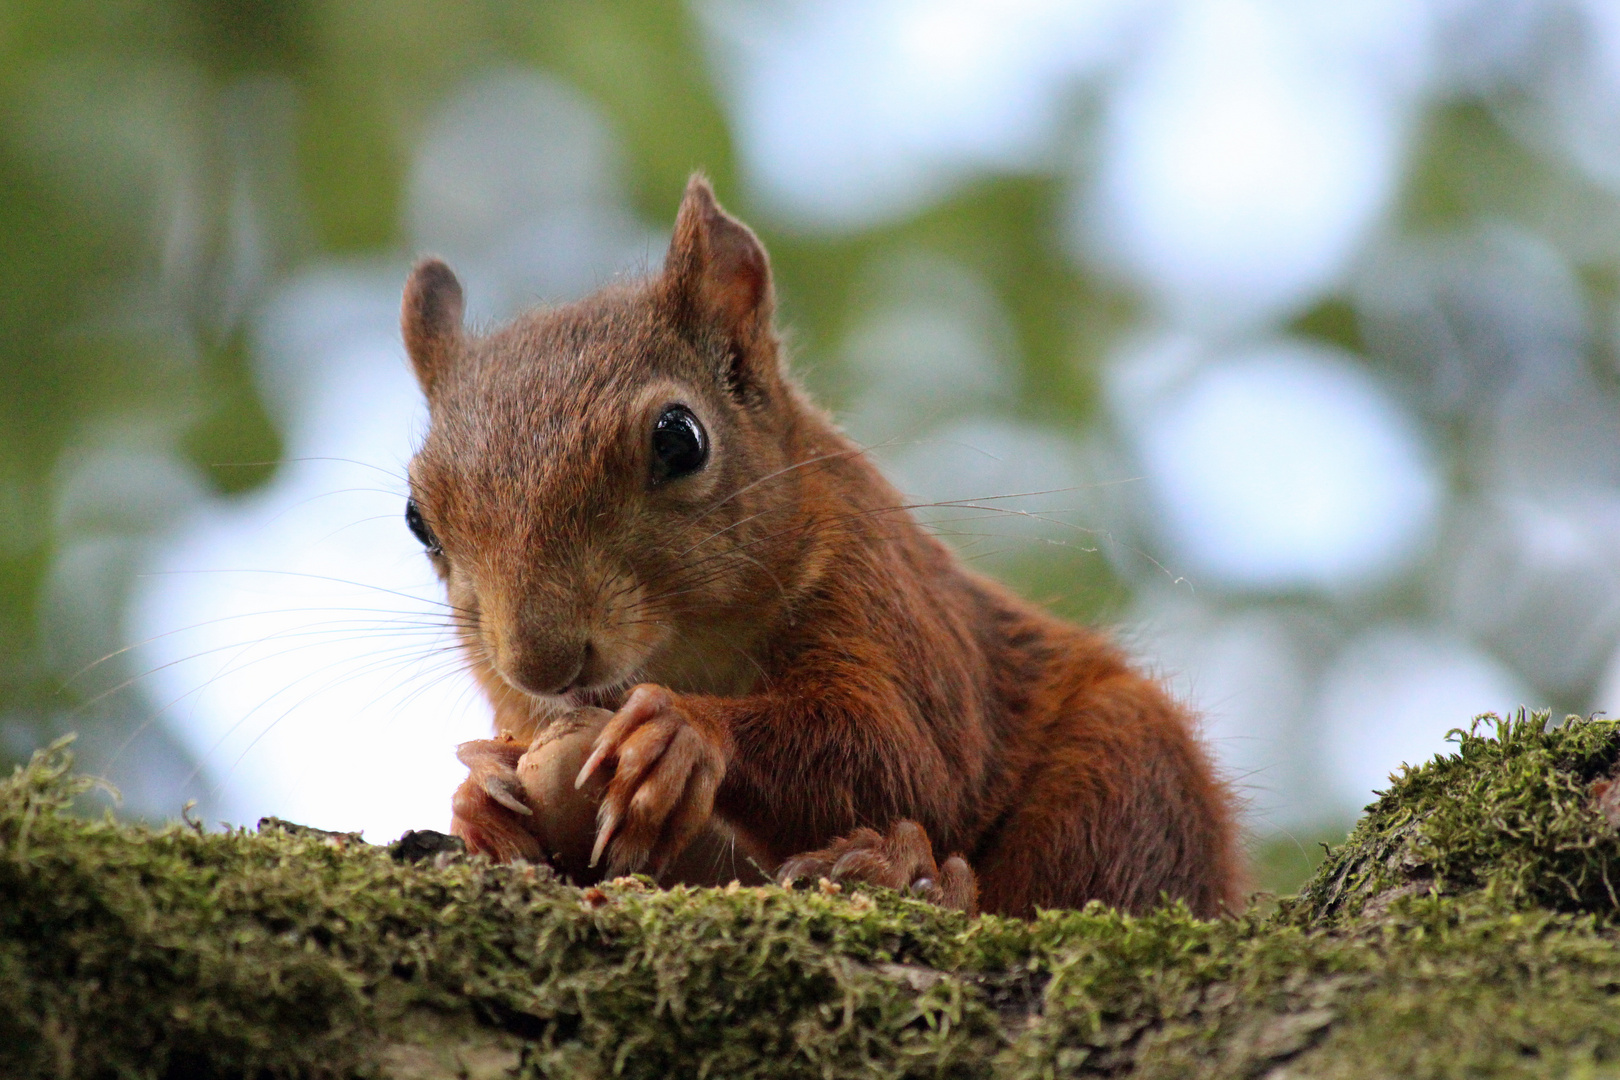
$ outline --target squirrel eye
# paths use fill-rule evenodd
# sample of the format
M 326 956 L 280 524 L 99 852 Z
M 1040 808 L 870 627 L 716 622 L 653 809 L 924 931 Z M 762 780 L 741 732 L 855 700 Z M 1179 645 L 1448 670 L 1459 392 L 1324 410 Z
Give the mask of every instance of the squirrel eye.
M 424 518 L 414 498 L 408 498 L 405 511 L 405 520 L 408 527 L 413 534 L 431 555 L 443 555 L 443 550 L 441 544 Z
M 705 431 L 695 414 L 684 405 L 671 405 L 664 409 L 657 421 L 652 438 L 653 459 L 652 476 L 654 484 L 683 477 L 702 469 L 708 459 L 708 439 Z

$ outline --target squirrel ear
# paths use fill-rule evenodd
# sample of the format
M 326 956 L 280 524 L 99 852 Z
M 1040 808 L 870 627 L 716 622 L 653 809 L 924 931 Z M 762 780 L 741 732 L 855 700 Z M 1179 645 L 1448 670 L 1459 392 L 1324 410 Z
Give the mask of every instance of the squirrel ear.
M 694 173 L 688 182 L 664 265 L 664 284 L 680 315 L 680 321 L 695 329 L 708 328 L 719 331 L 728 346 L 729 369 L 724 373 L 731 390 L 741 396 L 756 391 L 776 376 L 776 346 L 770 331 L 774 302 L 769 258 L 753 231 L 719 207 L 709 182 L 701 173 Z
M 423 258 L 413 269 L 405 286 L 401 312 L 402 335 L 418 381 L 425 393 L 431 396 L 434 385 L 451 363 L 461 340 L 464 303 L 461 285 L 448 266 L 437 258 Z

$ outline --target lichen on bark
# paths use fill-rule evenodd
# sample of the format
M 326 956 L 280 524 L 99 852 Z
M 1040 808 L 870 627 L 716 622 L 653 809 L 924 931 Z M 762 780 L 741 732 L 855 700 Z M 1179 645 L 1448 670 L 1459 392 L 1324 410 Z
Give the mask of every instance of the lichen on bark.
M 756 888 L 658 890 L 638 878 L 580 891 L 536 866 L 498 866 L 426 847 L 409 852 L 272 822 L 259 831 L 206 832 L 183 822 L 155 829 L 73 814 L 79 790 L 63 745 L 41 753 L 0 787 L 0 1075 L 26 1077 L 672 1076 L 875 1077 L 1605 1075 L 1620 1072 L 1620 940 L 1615 924 L 1620 841 L 1605 794 L 1620 748 L 1615 724 L 1522 718 L 1459 734 L 1458 753 L 1403 771 L 1298 896 L 1230 918 L 1201 922 L 1175 906 L 1135 918 L 1095 906 L 1022 920 L 962 917 L 886 891 Z

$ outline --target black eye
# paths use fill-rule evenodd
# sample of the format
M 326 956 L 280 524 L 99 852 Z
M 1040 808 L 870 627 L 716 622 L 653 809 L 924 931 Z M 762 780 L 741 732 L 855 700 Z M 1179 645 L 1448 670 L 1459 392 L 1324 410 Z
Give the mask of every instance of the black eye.
M 414 498 L 408 498 L 405 513 L 405 520 L 409 529 L 431 555 L 442 555 L 443 551 L 442 546 L 422 515 Z
M 703 468 L 708 458 L 708 440 L 703 427 L 691 410 L 682 405 L 671 405 L 664 409 L 657 421 L 652 439 L 653 458 L 652 479 L 655 484 L 689 475 Z

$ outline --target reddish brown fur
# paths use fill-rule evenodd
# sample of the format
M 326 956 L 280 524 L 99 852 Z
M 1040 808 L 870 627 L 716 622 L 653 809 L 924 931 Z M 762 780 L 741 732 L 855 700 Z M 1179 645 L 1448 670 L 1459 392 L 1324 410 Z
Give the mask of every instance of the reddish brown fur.
M 415 498 L 446 552 L 439 560 L 473 667 L 496 707 L 498 729 L 526 737 L 557 707 L 586 702 L 620 709 L 634 683 L 667 688 L 633 697 L 598 744 L 615 773 L 602 814 L 608 856 L 616 868 L 661 867 L 715 816 L 769 867 L 865 827 L 887 830 L 906 818 L 921 824 L 938 852 L 962 852 L 977 875 L 984 909 L 1017 915 L 1099 899 L 1138 912 L 1167 895 L 1208 916 L 1235 901 L 1238 882 L 1232 803 L 1186 713 L 1100 634 L 1060 621 L 968 570 L 902 508 L 904 500 L 783 371 L 772 323 L 768 262 L 753 235 L 718 209 L 703 180 L 693 178 L 662 275 L 604 290 L 576 304 L 533 312 L 484 337 L 461 334 L 459 289 L 441 263 L 423 263 L 406 293 L 405 334 L 431 403 L 432 429 L 411 470 Z M 712 459 L 702 473 L 659 487 L 647 483 L 650 430 L 659 409 L 676 400 L 694 408 L 713 439 Z

